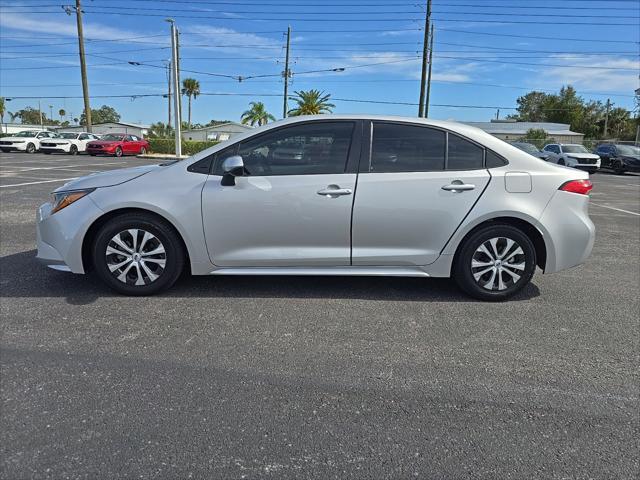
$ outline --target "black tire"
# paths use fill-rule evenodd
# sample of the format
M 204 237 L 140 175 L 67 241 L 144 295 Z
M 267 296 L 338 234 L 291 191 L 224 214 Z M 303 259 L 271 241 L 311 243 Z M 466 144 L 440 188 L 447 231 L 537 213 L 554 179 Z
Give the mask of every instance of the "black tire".
M 612 168 L 613 168 L 615 174 L 622 175 L 626 172 L 625 171 L 624 166 L 620 160 L 615 160 L 617 161 L 613 162 Z
M 141 147 L 140 152 L 139 154 L 141 155 L 145 155 L 146 153 L 146 149 L 145 147 Z
M 26 148 L 26 152 L 30 154 L 32 154 L 36 152 L 36 149 L 34 144 L 29 142 Z
M 159 218 L 141 213 L 129 213 L 114 218 L 101 227 L 96 236 L 92 248 L 92 255 L 93 265 L 97 274 L 104 283 L 117 292 L 125 295 L 136 296 L 152 295 L 171 287 L 183 272 L 185 263 L 185 254 L 183 245 L 178 235 L 170 224 Z M 106 250 L 113 238 L 120 233 L 130 229 L 136 229 L 148 232 L 155 236 L 164 248 L 165 266 L 158 278 L 144 285 L 134 285 L 136 272 L 134 268 L 130 268 L 131 278 L 125 277 L 125 283 L 117 278 L 118 269 L 115 274 L 109 270 Z M 149 248 L 155 247 L 152 244 Z M 148 276 L 145 280 L 149 280 Z
M 461 289 L 471 296 L 484 301 L 503 301 L 511 297 L 527 285 L 533 276 L 536 265 L 536 254 L 534 245 L 527 235 L 517 228 L 506 224 L 495 224 L 479 228 L 463 241 L 458 250 L 453 270 L 455 280 Z M 518 280 L 514 282 L 511 276 L 499 273 L 505 281 L 506 288 L 502 290 L 494 289 L 490 290 L 480 285 L 476 280 L 471 266 L 474 255 L 483 244 L 496 237 L 513 240 L 521 247 L 523 254 L 516 257 L 518 262 L 524 261 L 524 268 Z M 491 277 L 492 271 L 480 277 L 481 281 L 486 278 L 485 275 Z
M 53 152 L 47 151 L 46 150 L 41 153 L 44 153 L 45 155 L 49 155 Z
M 69 151 L 70 155 L 72 155 L 74 156 L 78 154 L 78 150 L 77 146 L 72 144 L 70 147 Z
M 557 163 L 559 164 L 557 165 L 563 165 L 564 167 L 565 163 L 565 160 L 563 159 L 559 159 Z
M 122 157 L 123 155 L 123 151 L 121 147 L 116 147 L 115 152 L 115 156 L 118 157 Z
M 89 155 L 93 157 L 97 156 L 97 154 L 93 153 L 89 153 Z

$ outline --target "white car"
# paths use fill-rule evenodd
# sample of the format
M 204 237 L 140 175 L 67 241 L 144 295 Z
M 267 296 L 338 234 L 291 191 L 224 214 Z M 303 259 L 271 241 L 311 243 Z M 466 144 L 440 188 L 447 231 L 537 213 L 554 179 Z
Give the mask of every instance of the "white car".
M 0 150 L 7 152 L 14 150 L 19 151 L 24 151 L 28 153 L 34 153 L 39 150 L 41 141 L 46 139 L 55 138 L 56 133 L 44 130 L 26 130 L 18 132 L 14 135 L 0 138 Z
M 600 168 L 601 160 L 599 156 L 588 151 L 583 145 L 577 144 L 548 144 L 544 146 L 543 151 L 550 154 L 546 161 L 558 164 L 587 171 L 591 174 L 595 173 Z
M 87 142 L 94 140 L 98 140 L 98 136 L 85 132 L 58 132 L 56 138 L 42 140 L 40 144 L 40 151 L 46 154 L 57 153 L 67 153 L 74 155 L 86 151 Z

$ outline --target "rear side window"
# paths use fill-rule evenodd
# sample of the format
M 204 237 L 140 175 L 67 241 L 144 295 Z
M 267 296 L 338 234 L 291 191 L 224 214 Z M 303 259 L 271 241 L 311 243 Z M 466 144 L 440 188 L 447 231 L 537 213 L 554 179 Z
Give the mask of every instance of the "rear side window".
M 493 152 L 487 149 L 486 154 L 486 168 L 492 168 L 501 167 L 507 165 L 508 163 L 507 161 Z
M 410 172 L 439 171 L 444 169 L 445 161 L 445 132 L 427 127 L 396 124 L 374 123 L 370 170 L 374 173 L 395 172 Z
M 484 152 L 483 148 L 449 132 L 447 166 L 447 170 L 470 170 L 483 168 Z

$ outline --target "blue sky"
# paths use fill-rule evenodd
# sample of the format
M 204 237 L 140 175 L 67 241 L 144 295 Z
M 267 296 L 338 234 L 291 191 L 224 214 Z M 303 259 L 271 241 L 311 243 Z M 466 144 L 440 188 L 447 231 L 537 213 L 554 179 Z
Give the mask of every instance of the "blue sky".
M 181 32 L 182 78 L 193 77 L 200 80 L 202 95 L 193 102 L 192 121 L 205 123 L 212 119 L 237 120 L 252 100 L 261 100 L 278 119 L 282 114 L 284 48 L 287 25 L 292 27 L 291 55 L 293 76 L 290 91 L 320 88 L 335 97 L 335 113 L 376 113 L 415 115 L 418 101 L 425 1 L 396 0 L 83 0 L 85 35 L 92 107 L 108 104 L 119 110 L 125 122 L 148 123 L 167 120 L 167 99 L 135 96 L 166 93 L 165 60 L 170 57 L 168 25 L 163 18 L 174 17 Z M 501 117 L 513 112 L 517 97 L 533 89 L 556 90 L 571 83 L 584 98 L 606 101 L 607 97 L 618 106 L 633 109 L 633 90 L 639 87 L 640 1 L 546 0 L 433 0 L 433 22 L 436 28 L 430 118 L 485 121 L 497 114 L 495 109 L 477 107 L 502 107 Z M 83 106 L 80 98 L 57 99 L 52 97 L 81 97 L 74 14 L 69 17 L 60 6 L 72 0 L 0 0 L 0 95 L 11 99 L 6 110 L 15 111 L 27 106 L 37 106 L 38 99 L 20 99 L 12 97 L 39 97 L 44 111 L 64 109 L 78 118 Z M 241 81 L 211 74 L 239 77 L 262 76 Z M 344 67 L 343 72 L 306 72 Z M 383 101 L 391 104 L 353 102 L 345 100 Z M 111 95 L 124 95 L 128 98 L 97 98 Z M 129 61 L 145 64 L 132 67 Z

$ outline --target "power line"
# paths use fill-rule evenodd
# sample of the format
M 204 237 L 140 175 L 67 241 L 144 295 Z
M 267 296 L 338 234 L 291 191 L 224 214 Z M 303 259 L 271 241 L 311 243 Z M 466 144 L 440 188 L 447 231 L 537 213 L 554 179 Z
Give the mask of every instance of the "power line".
M 640 43 L 640 41 L 611 40 L 598 37 L 593 37 L 588 39 L 571 37 L 553 37 L 529 35 L 509 34 L 505 34 L 489 32 L 474 32 L 466 30 L 462 30 L 446 28 L 439 28 L 440 31 L 451 32 L 473 35 L 480 35 L 493 36 L 517 38 L 539 39 L 546 40 L 576 41 L 586 42 L 609 43 L 622 43 L 626 44 L 633 43 Z

